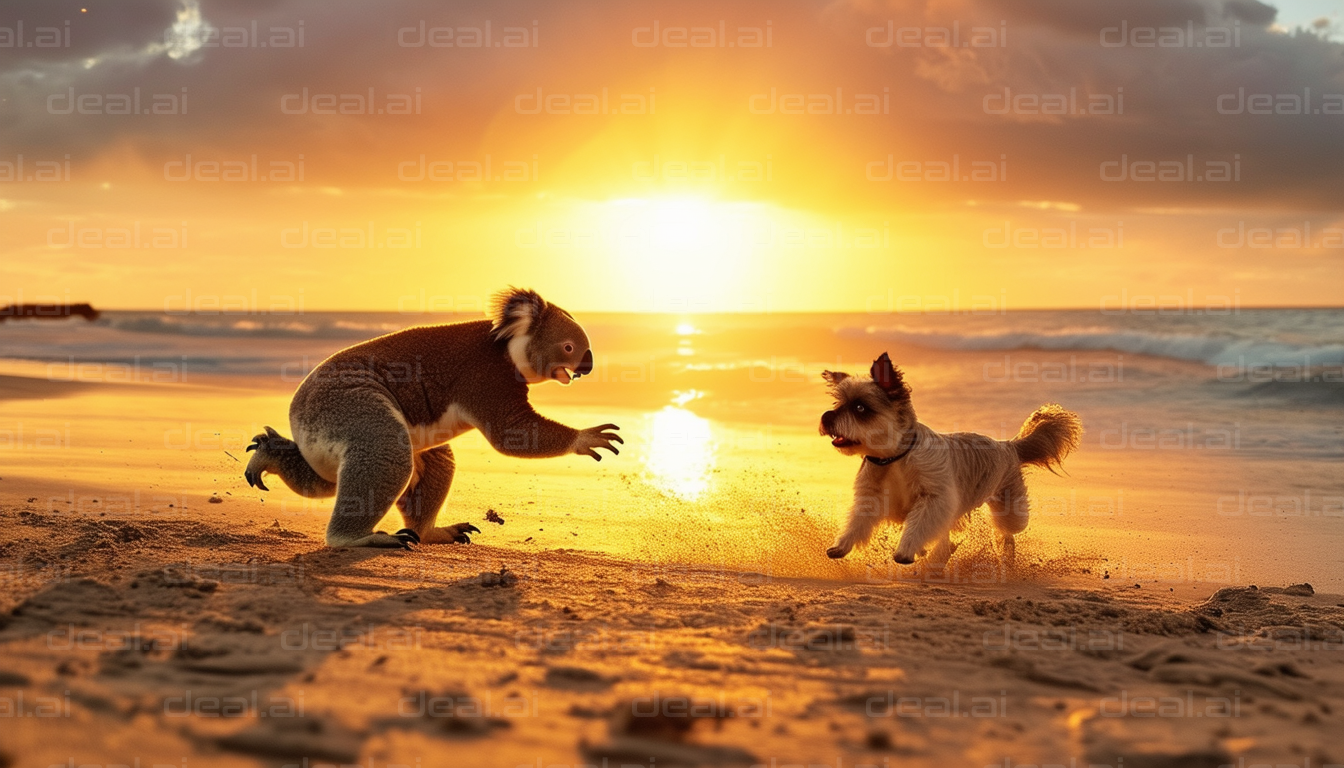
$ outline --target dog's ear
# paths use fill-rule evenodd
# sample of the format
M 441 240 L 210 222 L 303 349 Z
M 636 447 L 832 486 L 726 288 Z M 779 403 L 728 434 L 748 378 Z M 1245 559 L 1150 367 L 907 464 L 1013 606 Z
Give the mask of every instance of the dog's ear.
M 910 391 L 904 382 L 902 372 L 893 366 L 888 354 L 884 352 L 873 364 L 870 373 L 872 378 L 893 401 L 906 399 L 910 398 Z
M 841 382 L 850 377 L 850 374 L 842 372 L 835 372 L 827 370 L 821 373 L 822 378 L 829 384 L 832 386 L 836 386 Z

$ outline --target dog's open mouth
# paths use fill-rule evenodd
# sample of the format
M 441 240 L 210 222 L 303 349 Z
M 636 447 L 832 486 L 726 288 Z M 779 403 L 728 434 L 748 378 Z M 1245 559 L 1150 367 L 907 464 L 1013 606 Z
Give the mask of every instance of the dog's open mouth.
M 845 447 L 850 447 L 859 445 L 858 441 L 849 439 L 842 436 L 834 436 L 831 442 L 833 446 L 838 448 Z

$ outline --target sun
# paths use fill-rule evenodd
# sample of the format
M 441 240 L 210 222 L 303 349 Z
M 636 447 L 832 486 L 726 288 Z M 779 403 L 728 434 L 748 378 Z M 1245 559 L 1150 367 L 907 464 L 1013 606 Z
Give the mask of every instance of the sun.
M 535 217 L 515 231 L 515 243 L 539 257 L 534 263 L 554 283 L 564 283 L 601 305 L 628 312 L 682 315 L 778 311 L 780 304 L 815 298 L 833 277 L 829 262 L 849 254 L 855 235 L 848 231 L 839 234 L 838 220 L 764 200 L 730 200 L 706 193 L 597 199 L 569 198 L 538 200 Z
M 734 302 L 748 285 L 761 257 L 756 244 L 772 230 L 765 204 L 719 200 L 695 196 L 628 198 L 606 202 L 602 207 L 604 230 L 610 233 L 607 243 L 612 266 L 625 277 L 626 284 L 657 287 L 656 295 L 662 299 L 664 311 L 679 310 L 693 312 L 735 310 Z
M 661 255 L 695 258 L 707 267 L 712 261 L 712 257 L 739 251 L 749 239 L 761 206 L 757 204 L 719 201 L 703 197 L 666 197 L 649 199 L 631 198 L 615 200 L 607 204 L 629 245 L 635 245 Z

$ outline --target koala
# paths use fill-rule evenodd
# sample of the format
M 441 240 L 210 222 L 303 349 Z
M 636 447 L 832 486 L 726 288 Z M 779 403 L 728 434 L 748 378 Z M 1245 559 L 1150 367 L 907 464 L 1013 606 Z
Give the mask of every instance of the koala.
M 624 443 L 614 423 L 578 430 L 540 416 L 528 402 L 529 386 L 551 381 L 567 384 L 592 371 L 594 358 L 586 332 L 568 311 L 546 301 L 535 291 L 510 288 L 494 297 L 488 319 L 405 329 L 339 351 L 315 368 L 297 388 L 289 408 L 292 441 L 268 426 L 246 449 L 254 453 L 243 474 L 250 485 L 265 491 L 264 474 L 275 474 L 296 493 L 311 498 L 337 497 L 325 537 L 330 547 L 408 548 L 417 543 L 470 543 L 469 534 L 480 531 L 468 522 L 437 528 L 436 518 L 448 495 L 456 467 L 449 440 L 476 428 L 504 455 L 537 458 L 576 454 L 602 460 L 598 448 L 620 453 L 613 443 Z M 373 529 L 395 503 L 406 526 L 393 535 Z

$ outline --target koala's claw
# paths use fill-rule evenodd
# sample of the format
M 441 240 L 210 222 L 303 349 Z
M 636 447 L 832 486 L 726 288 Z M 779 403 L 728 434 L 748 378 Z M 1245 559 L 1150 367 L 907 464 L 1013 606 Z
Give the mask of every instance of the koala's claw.
M 469 523 L 460 523 L 455 525 L 445 527 L 445 531 L 451 535 L 453 543 L 464 544 L 471 544 L 469 533 L 481 533 L 480 529 Z
M 376 548 L 412 550 L 412 543 L 418 542 L 418 535 L 407 529 L 403 529 L 394 534 L 389 534 L 382 532 L 376 532 L 370 536 L 366 543 L 361 545 Z
M 266 426 L 265 431 L 254 436 L 252 443 L 245 448 L 246 452 L 258 452 L 251 460 L 244 474 L 250 486 L 258 488 L 264 491 L 270 490 L 262 481 L 263 472 L 268 471 L 269 464 L 276 450 L 294 445 L 285 439 L 273 428 Z
M 280 441 L 284 440 L 280 434 L 270 426 L 265 426 L 265 431 L 254 436 L 252 443 L 245 450 L 249 452 L 266 447 L 270 447 L 269 444 L 272 439 Z
M 249 469 L 245 471 L 244 475 L 250 486 L 255 487 L 263 491 L 269 491 L 269 488 L 262 482 L 262 473 L 253 471 Z
M 596 427 L 581 430 L 576 442 L 574 453 L 589 456 L 598 461 L 602 458 L 596 449 L 601 448 L 609 450 L 615 455 L 619 455 L 619 450 L 612 444 L 613 442 L 623 444 L 623 439 L 614 431 L 620 429 L 617 425 L 609 423 Z

